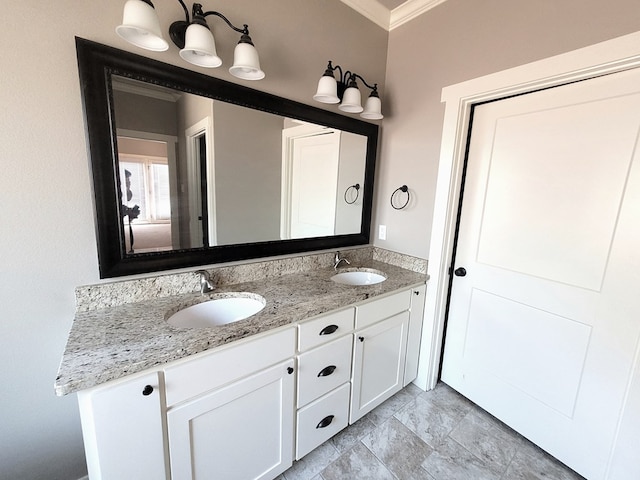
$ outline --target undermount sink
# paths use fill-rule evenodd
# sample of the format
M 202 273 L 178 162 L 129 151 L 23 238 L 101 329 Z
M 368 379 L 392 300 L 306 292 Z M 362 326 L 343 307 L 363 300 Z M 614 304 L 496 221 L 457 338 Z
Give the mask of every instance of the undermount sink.
M 371 285 L 383 282 L 387 278 L 385 274 L 379 270 L 364 268 L 356 268 L 354 269 L 346 269 L 332 276 L 331 280 L 337 283 L 341 284 L 354 286 Z
M 261 296 L 256 294 L 245 292 L 240 292 L 236 293 L 222 293 L 212 295 L 210 300 L 205 301 L 182 309 L 171 315 L 167 320 L 170 325 L 180 328 L 206 328 L 224 325 L 245 319 L 259 312 L 265 307 L 266 303 L 265 299 Z

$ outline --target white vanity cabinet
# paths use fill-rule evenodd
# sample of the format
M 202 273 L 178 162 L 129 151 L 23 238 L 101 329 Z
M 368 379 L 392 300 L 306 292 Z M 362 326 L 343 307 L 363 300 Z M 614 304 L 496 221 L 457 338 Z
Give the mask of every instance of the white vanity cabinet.
M 401 389 L 404 385 L 408 331 L 412 290 L 405 290 L 380 299 L 376 299 L 356 307 L 356 328 L 354 342 L 354 352 L 350 417 L 350 423 L 353 423 Z
M 295 327 L 267 335 L 164 369 L 167 395 L 167 429 L 172 479 L 223 478 L 227 480 L 239 480 L 254 479 L 271 480 L 292 465 L 294 425 L 294 382 Z
M 386 400 L 416 377 L 425 289 L 424 285 L 363 301 L 359 304 L 260 334 L 147 371 L 82 391 L 78 394 L 90 480 L 141 478 L 152 480 L 179 480 L 219 478 L 230 480 L 260 479 L 272 480 L 291 466 L 294 458 L 299 459 Z
M 165 447 L 162 409 L 164 402 L 159 372 L 154 372 L 141 375 L 136 375 L 87 390 L 79 391 L 78 396 L 89 478 L 93 480 L 119 480 L 129 478 L 136 478 L 152 480 L 168 480 L 169 473 Z

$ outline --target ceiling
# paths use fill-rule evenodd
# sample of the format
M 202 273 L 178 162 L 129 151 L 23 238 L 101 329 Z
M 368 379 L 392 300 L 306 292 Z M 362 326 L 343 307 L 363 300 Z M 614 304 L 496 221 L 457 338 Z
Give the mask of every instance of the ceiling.
M 372 21 L 389 31 L 407 22 L 421 14 L 442 3 L 447 0 L 340 0 L 344 3 Z

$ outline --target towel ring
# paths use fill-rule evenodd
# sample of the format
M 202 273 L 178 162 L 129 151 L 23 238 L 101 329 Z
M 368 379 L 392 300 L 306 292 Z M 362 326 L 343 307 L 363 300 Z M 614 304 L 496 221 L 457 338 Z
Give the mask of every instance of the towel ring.
M 392 194 L 390 200 L 391 206 L 396 210 L 400 210 L 405 208 L 408 204 L 410 200 L 410 195 L 409 190 L 407 185 L 402 185 L 402 186 L 396 189 Z M 407 197 L 405 203 L 400 206 L 396 206 L 394 203 L 394 198 L 398 192 L 401 192 L 406 193 Z
M 359 196 L 360 184 L 358 183 L 359 184 L 352 185 L 348 187 L 345 191 L 344 195 L 344 199 L 347 204 L 353 204 L 357 201 Z M 354 189 L 356 193 L 355 192 L 355 197 L 352 202 L 347 199 L 349 192 L 353 189 Z

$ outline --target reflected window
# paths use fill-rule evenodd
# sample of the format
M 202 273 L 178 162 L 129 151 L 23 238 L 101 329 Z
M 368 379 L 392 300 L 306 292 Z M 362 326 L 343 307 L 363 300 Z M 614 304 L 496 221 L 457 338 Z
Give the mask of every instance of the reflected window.
M 149 223 L 165 221 L 169 221 L 171 217 L 168 164 L 166 159 L 131 158 L 126 156 L 120 156 L 119 166 L 120 170 L 120 178 L 127 179 L 122 186 L 122 196 L 124 205 L 131 208 L 138 204 L 140 211 L 138 220 Z
M 165 142 L 119 137 L 119 143 L 126 147 L 127 153 L 119 153 L 119 172 L 121 181 L 122 219 L 125 236 L 125 245 L 127 253 L 138 253 L 171 250 L 173 246 L 171 231 L 171 205 L 169 164 L 167 154 L 167 146 Z

